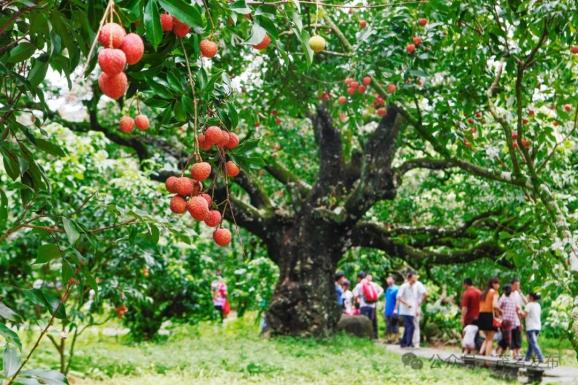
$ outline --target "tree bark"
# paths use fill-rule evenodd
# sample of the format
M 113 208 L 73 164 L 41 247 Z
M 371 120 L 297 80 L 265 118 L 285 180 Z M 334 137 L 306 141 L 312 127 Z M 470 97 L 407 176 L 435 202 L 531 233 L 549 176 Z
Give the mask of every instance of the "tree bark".
M 340 230 L 333 224 L 317 217 L 313 214 L 309 214 L 300 221 L 282 232 L 278 244 L 269 247 L 270 253 L 274 254 L 279 262 L 280 274 L 266 317 L 267 323 L 274 335 L 287 335 L 307 337 L 324 337 L 331 334 L 340 318 L 341 312 L 336 303 L 334 276 L 338 261 L 344 252 L 340 238 Z

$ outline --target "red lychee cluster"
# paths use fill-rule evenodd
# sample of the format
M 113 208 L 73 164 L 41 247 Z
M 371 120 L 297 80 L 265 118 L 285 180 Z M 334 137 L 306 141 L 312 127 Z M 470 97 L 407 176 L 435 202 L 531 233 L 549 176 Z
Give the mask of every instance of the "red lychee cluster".
M 128 309 L 126 305 L 125 304 L 121 304 L 115 308 L 115 311 L 119 319 L 122 319 L 124 316 L 128 311 Z
M 100 67 L 103 72 L 98 81 L 100 89 L 103 93 L 113 99 L 117 99 L 123 96 L 126 92 L 128 85 L 128 81 L 124 70 L 126 65 L 132 65 L 138 63 L 141 59 L 144 53 L 144 44 L 140 36 L 134 33 L 127 34 L 123 27 L 116 23 L 108 23 L 103 25 L 99 32 L 98 39 L 99 43 L 104 47 L 98 54 L 98 62 Z
M 217 126 L 209 126 L 205 131 L 198 136 L 198 142 L 200 150 L 208 151 L 214 146 L 223 149 L 227 149 L 231 150 L 237 147 L 239 143 L 239 137 L 234 133 L 223 130 Z
M 126 115 L 121 118 L 119 122 L 119 129 L 124 133 L 131 133 L 134 129 L 135 125 L 140 131 L 146 131 L 150 127 L 150 123 L 148 117 L 143 114 L 138 114 L 134 119 L 130 116 Z
M 165 13 L 160 15 L 161 28 L 165 32 L 173 32 L 178 38 L 182 38 L 186 36 L 190 31 L 190 27 L 173 16 L 167 13 Z
M 367 89 L 366 87 L 370 86 L 372 82 L 371 76 L 367 75 L 360 80 L 362 81 L 357 81 L 349 77 L 345 79 L 344 83 L 347 88 L 347 93 L 352 96 L 356 94 L 365 94 Z M 379 117 L 383 117 L 387 114 L 387 110 L 384 106 L 385 102 L 382 96 L 377 95 L 374 100 L 372 104 L 373 108 L 375 108 L 376 113 Z M 341 105 L 347 104 L 347 97 L 343 95 L 338 97 L 337 102 Z M 395 92 L 396 88 L 395 84 L 391 84 L 387 86 L 387 92 L 391 93 Z

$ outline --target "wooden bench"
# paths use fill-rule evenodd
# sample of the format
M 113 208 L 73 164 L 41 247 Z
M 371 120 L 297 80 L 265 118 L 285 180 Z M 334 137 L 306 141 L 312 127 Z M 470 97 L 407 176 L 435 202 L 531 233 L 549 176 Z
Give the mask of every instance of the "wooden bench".
M 463 355 L 462 358 L 464 365 L 472 367 L 481 367 L 492 368 L 501 376 L 511 380 L 516 379 L 520 371 L 523 370 L 525 375 L 528 379 L 528 383 L 541 383 L 545 370 L 553 367 L 552 364 L 529 362 L 524 361 L 507 359 L 498 357 L 491 357 L 476 355 Z

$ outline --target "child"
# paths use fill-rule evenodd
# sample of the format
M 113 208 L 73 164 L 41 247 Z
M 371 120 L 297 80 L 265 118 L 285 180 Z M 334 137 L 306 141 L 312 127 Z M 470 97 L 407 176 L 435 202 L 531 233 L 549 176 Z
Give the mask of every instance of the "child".
M 544 357 L 538 344 L 538 336 L 541 329 L 541 307 L 538 302 L 540 298 L 539 294 L 535 293 L 529 293 L 529 302 L 526 306 L 524 314 L 526 318 L 526 330 L 528 342 L 528 350 L 525 357 L 526 362 L 532 359 L 534 353 L 539 362 L 544 362 Z
M 343 313 L 347 315 L 353 315 L 354 313 L 353 298 L 354 297 L 352 292 L 350 289 L 350 282 L 346 280 L 345 280 L 342 285 L 343 291 Z
M 474 324 L 470 324 L 464 327 L 463 333 L 463 337 L 462 342 L 463 352 L 466 354 L 471 354 L 476 352 L 475 338 L 478 331 L 478 326 Z

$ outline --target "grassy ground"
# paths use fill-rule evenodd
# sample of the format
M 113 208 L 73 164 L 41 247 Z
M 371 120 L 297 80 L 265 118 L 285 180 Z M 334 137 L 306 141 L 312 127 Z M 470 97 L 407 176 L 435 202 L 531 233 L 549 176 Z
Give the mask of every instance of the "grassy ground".
M 324 341 L 282 338 L 268 340 L 257 337 L 257 327 L 252 320 L 234 320 L 223 327 L 206 323 L 197 327 L 178 328 L 169 338 L 162 342 L 134 344 L 125 341 L 125 337 L 107 337 L 97 333 L 89 333 L 82 337 L 73 368 L 73 383 L 80 385 L 149 385 L 277 384 L 341 385 L 349 383 L 364 384 L 404 383 L 413 385 L 426 384 L 506 384 L 501 380 L 492 378 L 489 371 L 447 367 L 431 369 L 428 361 L 421 370 L 403 366 L 400 356 L 387 352 L 383 346 L 367 341 L 345 336 L 338 336 Z M 56 366 L 57 357 L 46 343 L 36 357 L 38 366 Z

